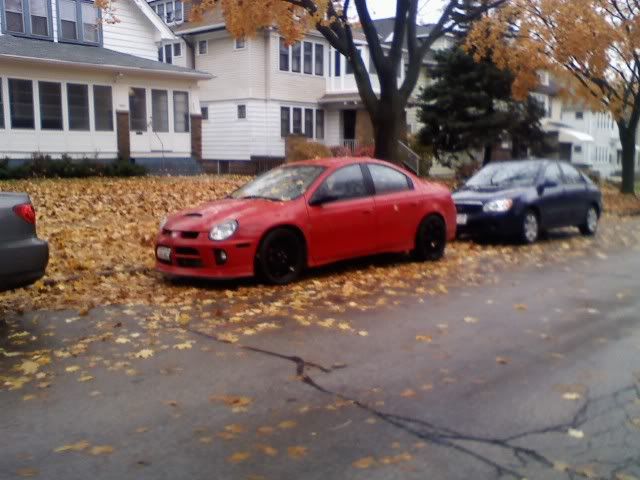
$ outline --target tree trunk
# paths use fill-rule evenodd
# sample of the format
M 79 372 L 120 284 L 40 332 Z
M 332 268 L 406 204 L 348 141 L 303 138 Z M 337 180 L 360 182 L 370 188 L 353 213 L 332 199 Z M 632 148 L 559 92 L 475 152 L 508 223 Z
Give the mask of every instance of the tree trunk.
M 622 146 L 622 179 L 621 192 L 627 194 L 635 194 L 635 173 L 636 141 L 636 128 L 626 127 L 628 128 L 620 129 L 620 138 Z
M 372 118 L 375 138 L 375 157 L 379 159 L 402 165 L 403 159 L 400 153 L 399 141 L 405 141 L 406 127 L 406 118 L 404 105 L 397 98 L 395 101 L 391 100 L 384 101 L 380 100 L 379 105 L 378 114 Z
M 485 166 L 491 162 L 492 158 L 493 145 L 489 144 L 488 144 L 484 146 L 483 166 Z

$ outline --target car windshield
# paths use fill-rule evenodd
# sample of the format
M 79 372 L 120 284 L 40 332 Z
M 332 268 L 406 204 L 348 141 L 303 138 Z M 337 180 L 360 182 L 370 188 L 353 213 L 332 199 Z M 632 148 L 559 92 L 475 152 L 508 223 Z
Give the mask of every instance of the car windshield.
M 277 201 L 285 201 L 294 199 L 304 194 L 313 181 L 321 174 L 325 167 L 304 165 L 306 166 L 289 166 L 277 168 L 262 175 L 247 184 L 231 194 L 232 198 L 240 199 L 247 198 L 259 198 Z
M 540 169 L 540 162 L 496 162 L 488 165 L 482 169 L 477 173 L 467 182 L 465 186 L 471 188 L 489 188 L 508 187 L 529 186 L 534 184 Z

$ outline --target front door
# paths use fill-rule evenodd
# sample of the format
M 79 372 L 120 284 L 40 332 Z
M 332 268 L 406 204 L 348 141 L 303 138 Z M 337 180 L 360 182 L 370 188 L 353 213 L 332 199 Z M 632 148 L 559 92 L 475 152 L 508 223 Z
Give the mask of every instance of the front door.
M 543 182 L 544 188 L 541 190 L 539 203 L 540 207 L 542 227 L 551 228 L 560 226 L 565 223 L 567 207 L 564 192 L 563 178 L 557 162 L 553 162 L 546 167 L 543 178 Z
M 316 205 L 308 205 L 309 225 L 309 255 L 316 264 L 325 263 L 358 256 L 364 256 L 374 252 L 376 241 L 376 231 L 374 211 L 374 201 L 364 179 L 361 165 L 349 165 L 338 170 L 329 176 L 310 197 L 311 203 L 318 198 L 324 198 L 323 202 Z
M 354 141 L 356 138 L 356 122 L 357 114 L 356 110 L 342 110 L 343 130 L 343 139 L 348 141 L 349 140 Z

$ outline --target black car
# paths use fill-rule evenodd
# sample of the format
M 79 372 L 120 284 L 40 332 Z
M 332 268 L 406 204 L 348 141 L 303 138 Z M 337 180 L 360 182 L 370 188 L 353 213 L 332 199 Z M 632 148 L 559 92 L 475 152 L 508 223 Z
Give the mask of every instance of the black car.
M 471 236 L 492 235 L 505 235 L 516 236 L 526 243 L 535 243 L 541 231 L 559 227 L 577 226 L 583 235 L 595 235 L 603 208 L 601 193 L 596 185 L 584 174 L 568 163 L 554 160 L 523 160 L 519 161 L 498 162 L 487 165 L 478 172 L 461 188 L 453 194 L 457 215 L 458 234 Z

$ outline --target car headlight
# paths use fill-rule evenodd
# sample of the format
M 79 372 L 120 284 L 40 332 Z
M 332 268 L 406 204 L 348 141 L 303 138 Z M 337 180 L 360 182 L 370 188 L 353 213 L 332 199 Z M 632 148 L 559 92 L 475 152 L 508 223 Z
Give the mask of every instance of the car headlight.
M 165 215 L 160 222 L 159 227 L 160 230 L 163 230 L 166 225 L 168 221 L 168 219 Z
M 236 231 L 238 227 L 238 223 L 237 220 L 231 220 L 217 225 L 212 228 L 209 234 L 210 240 L 217 241 L 225 240 L 231 237 Z
M 510 210 L 513 205 L 513 199 L 500 199 L 498 200 L 490 201 L 483 206 L 483 211 L 489 213 L 501 213 Z

